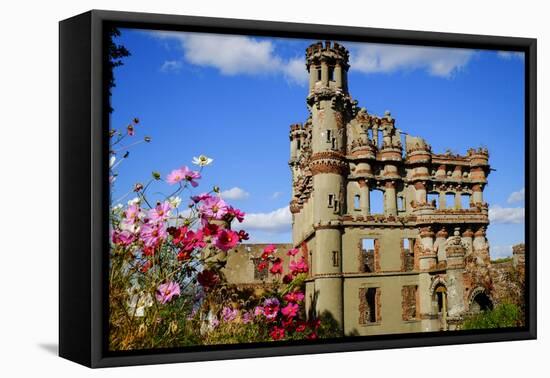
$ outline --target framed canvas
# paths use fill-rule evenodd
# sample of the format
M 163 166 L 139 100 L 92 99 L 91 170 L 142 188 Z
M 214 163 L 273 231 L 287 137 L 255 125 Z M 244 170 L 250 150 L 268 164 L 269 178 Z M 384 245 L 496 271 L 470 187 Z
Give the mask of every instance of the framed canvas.
M 95 10 L 60 22 L 60 188 L 59 353 L 63 357 L 91 367 L 177 362 L 532 339 L 536 337 L 536 49 L 535 39 L 103 11 Z

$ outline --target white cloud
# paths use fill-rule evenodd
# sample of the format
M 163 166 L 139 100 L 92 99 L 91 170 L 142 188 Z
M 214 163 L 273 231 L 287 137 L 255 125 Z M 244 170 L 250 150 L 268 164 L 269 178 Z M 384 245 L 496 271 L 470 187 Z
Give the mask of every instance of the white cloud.
M 498 57 L 505 59 L 512 59 L 514 58 L 524 60 L 525 55 L 523 52 L 505 51 L 498 51 L 497 54 Z
M 277 192 L 279 191 L 275 192 L 271 195 L 271 199 L 275 199 L 279 198 L 282 194 L 282 192 Z
M 182 65 L 181 61 L 174 60 L 170 60 L 164 62 L 160 69 L 163 72 L 179 72 L 182 66 Z
M 501 258 L 508 257 L 512 256 L 512 245 L 495 245 L 490 247 L 490 251 L 491 259 L 496 259 Z
M 474 54 L 474 50 L 468 49 L 444 48 L 416 46 L 408 46 L 377 44 L 352 44 L 351 65 L 352 69 L 367 73 L 394 72 L 400 70 L 415 70 L 417 69 L 426 70 L 430 75 L 442 77 L 450 77 L 456 72 L 461 70 L 470 60 Z
M 523 207 L 513 208 L 504 208 L 500 206 L 496 205 L 489 208 L 489 218 L 490 222 L 494 223 L 507 224 L 518 224 L 524 222 L 525 214 L 525 210 Z
M 245 199 L 249 197 L 249 193 L 242 189 L 238 187 L 233 187 L 233 188 L 223 191 L 220 194 L 223 199 L 234 200 L 241 200 Z
M 525 188 L 523 188 L 518 191 L 514 192 L 511 193 L 507 200 L 507 203 L 512 204 L 512 203 L 523 202 L 525 199 Z
M 271 232 L 276 233 L 288 232 L 291 230 L 292 216 L 288 206 L 266 213 L 252 213 L 246 214 L 245 218 L 241 225 L 244 230 L 254 230 Z
M 275 53 L 275 45 L 269 40 L 259 40 L 244 36 L 195 33 L 161 32 L 153 32 L 154 36 L 164 39 L 175 39 L 179 41 L 183 50 L 185 61 L 194 65 L 219 69 L 221 74 L 231 76 L 239 74 L 253 75 L 282 74 L 289 81 L 304 85 L 307 81 L 307 73 L 303 60 L 295 58 L 288 60 L 281 57 Z

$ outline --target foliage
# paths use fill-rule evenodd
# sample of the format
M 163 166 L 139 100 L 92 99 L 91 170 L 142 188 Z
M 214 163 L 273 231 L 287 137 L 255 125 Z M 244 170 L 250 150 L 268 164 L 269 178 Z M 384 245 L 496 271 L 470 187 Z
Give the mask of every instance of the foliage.
M 228 257 L 240 243 L 249 238 L 245 230 L 234 231 L 231 227 L 245 220 L 245 214 L 227 203 L 221 198 L 217 187 L 206 193 L 193 196 L 192 189 L 198 187 L 205 167 L 212 163 L 212 159 L 201 156 L 192 160 L 199 168 L 195 171 L 186 166 L 175 169 L 164 176 L 154 171 L 146 184 L 136 183 L 126 196 L 135 195 L 125 205 L 119 204 L 111 205 L 110 218 L 111 238 L 109 284 L 109 300 L 110 350 L 121 350 L 213 344 L 223 344 L 285 340 L 314 339 L 332 335 L 330 323 L 323 324 L 313 317 L 306 318 L 304 303 L 304 280 L 308 271 L 307 263 L 296 248 L 286 252 L 290 257 L 289 273 L 283 276 L 282 258 L 276 257 L 276 246 L 268 245 L 263 251 L 259 268 L 268 270 L 278 278 L 258 296 L 228 284 L 223 273 Z M 120 147 L 127 138 L 134 137 L 139 121 L 135 119 L 123 132 L 111 131 L 111 185 L 118 175 L 116 168 L 129 156 L 128 148 L 136 143 Z M 170 194 L 158 196 L 158 189 L 154 192 L 159 200 L 153 201 L 149 194 L 152 188 L 163 181 L 175 188 Z M 181 200 L 184 192 L 189 201 Z
M 498 258 L 491 261 L 491 263 L 496 264 L 508 262 L 512 261 L 512 257 L 504 257 L 502 258 Z
M 118 28 L 110 26 L 107 31 L 108 35 L 107 58 L 108 58 L 106 74 L 107 76 L 109 101 L 111 96 L 111 90 L 116 86 L 115 82 L 114 73 L 114 68 L 121 66 L 123 63 L 122 59 L 127 57 L 131 55 L 125 46 L 116 43 L 114 39 L 120 36 L 120 32 Z M 113 110 L 110 104 L 110 113 Z
M 499 305 L 498 305 L 492 310 L 485 311 L 467 318 L 464 322 L 463 327 L 464 330 L 473 329 L 505 328 L 510 327 L 518 327 L 522 325 L 524 317 L 521 310 L 517 305 L 509 303 L 504 303 Z

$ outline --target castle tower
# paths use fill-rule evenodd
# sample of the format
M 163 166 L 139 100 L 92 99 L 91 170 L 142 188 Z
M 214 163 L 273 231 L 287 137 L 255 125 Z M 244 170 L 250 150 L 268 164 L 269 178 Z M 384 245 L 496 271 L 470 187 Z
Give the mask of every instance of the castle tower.
M 343 325 L 342 270 L 341 264 L 342 256 L 342 246 L 340 220 L 346 205 L 345 180 L 348 170 L 348 165 L 345 159 L 346 145 L 345 127 L 351 116 L 351 100 L 347 93 L 348 51 L 336 43 L 332 44 L 328 42 L 311 45 L 306 52 L 306 64 L 310 78 L 310 84 L 307 102 L 311 115 L 312 128 L 310 169 L 313 179 L 313 222 L 315 233 L 314 253 L 312 257 L 311 273 L 314 278 L 314 287 L 313 291 L 316 295 L 311 304 L 317 316 L 329 315 L 341 326 Z

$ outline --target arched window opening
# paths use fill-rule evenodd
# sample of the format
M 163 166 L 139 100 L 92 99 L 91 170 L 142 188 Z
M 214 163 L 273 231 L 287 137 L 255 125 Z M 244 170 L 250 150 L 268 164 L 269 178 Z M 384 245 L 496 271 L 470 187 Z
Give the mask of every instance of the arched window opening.
M 370 191 L 370 210 L 372 214 L 383 214 L 384 212 L 384 193 L 382 190 L 374 189 Z
M 445 198 L 446 198 L 445 203 L 446 201 L 446 208 L 449 209 L 455 209 L 455 193 L 446 193 Z
M 428 204 L 432 205 L 436 208 L 439 208 L 439 194 L 437 193 L 428 193 L 427 196 L 427 200 Z
M 470 200 L 471 196 L 468 194 L 462 194 L 461 197 L 461 208 L 464 209 L 469 209 L 470 207 Z

